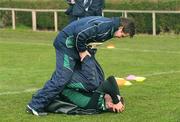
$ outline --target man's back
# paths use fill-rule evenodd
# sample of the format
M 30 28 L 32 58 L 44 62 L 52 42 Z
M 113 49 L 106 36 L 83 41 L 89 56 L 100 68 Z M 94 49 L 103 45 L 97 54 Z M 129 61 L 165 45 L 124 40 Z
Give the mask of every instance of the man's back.
M 119 24 L 120 24 L 120 20 L 119 17 L 115 17 L 111 19 L 109 18 L 98 16 L 92 16 L 90 17 L 86 17 L 79 20 L 75 21 L 71 23 L 62 30 L 58 35 L 55 40 L 54 45 L 56 48 L 57 49 L 63 48 L 59 45 L 64 45 L 63 49 L 64 48 L 68 48 L 67 47 L 67 41 L 71 41 L 69 42 L 68 43 L 70 43 L 74 46 L 69 46 L 72 48 L 76 48 L 78 52 L 82 52 L 86 50 L 86 45 L 92 42 L 103 42 L 113 37 L 115 31 L 118 30 Z M 70 49 L 69 47 L 68 49 Z
M 99 25 L 97 24 L 107 22 L 111 22 L 113 21 L 109 18 L 107 18 L 99 16 L 89 16 L 91 17 L 86 17 L 81 19 L 77 21 L 75 21 L 71 23 L 62 30 L 64 32 L 69 35 L 71 35 L 75 33 L 75 31 L 80 31 L 80 29 L 86 27 L 94 25 Z

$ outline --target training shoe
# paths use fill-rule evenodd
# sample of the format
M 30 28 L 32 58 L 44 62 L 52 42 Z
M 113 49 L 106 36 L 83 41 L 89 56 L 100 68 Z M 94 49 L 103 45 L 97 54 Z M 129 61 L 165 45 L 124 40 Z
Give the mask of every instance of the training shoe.
M 39 112 L 35 110 L 28 105 L 27 104 L 26 111 L 26 112 L 37 116 L 43 116 L 47 115 L 47 112 Z

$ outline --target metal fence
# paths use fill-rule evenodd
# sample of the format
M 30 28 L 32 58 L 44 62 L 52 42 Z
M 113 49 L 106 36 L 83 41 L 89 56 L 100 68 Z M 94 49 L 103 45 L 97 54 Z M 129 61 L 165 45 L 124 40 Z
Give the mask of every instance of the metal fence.
M 57 18 L 58 14 L 56 13 L 61 12 L 65 12 L 65 9 L 27 9 L 11 8 L 0 8 L 0 11 L 11 11 L 12 21 L 12 29 L 16 29 L 16 15 L 15 13 L 19 11 L 26 12 L 31 12 L 32 14 L 32 30 L 35 31 L 37 30 L 37 22 L 36 24 L 37 18 L 36 13 L 39 12 L 53 12 L 54 14 L 54 30 L 57 31 L 58 31 L 58 16 Z M 136 13 L 140 14 L 144 13 L 148 13 L 152 14 L 152 25 L 153 35 L 156 35 L 156 16 L 157 12 L 159 14 L 180 14 L 180 11 L 165 11 L 149 10 L 104 10 L 103 13 L 104 16 L 104 13 L 122 13 L 123 16 L 126 17 L 128 16 L 128 13 Z

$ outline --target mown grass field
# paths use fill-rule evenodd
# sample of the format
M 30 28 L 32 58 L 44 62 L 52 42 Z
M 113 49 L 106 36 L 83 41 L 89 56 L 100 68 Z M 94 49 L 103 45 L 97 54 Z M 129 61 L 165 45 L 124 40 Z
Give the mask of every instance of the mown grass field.
M 76 116 L 60 114 L 51 114 L 45 117 L 38 117 L 30 115 L 25 112 L 25 106 L 30 99 L 33 92 L 37 89 L 42 87 L 45 81 L 49 79 L 54 69 L 55 63 L 55 56 L 54 49 L 52 45 L 54 39 L 57 33 L 51 32 L 36 32 L 20 30 L 13 31 L 8 29 L 4 30 L 0 29 L 0 34 L 0 121 L 3 122 L 179 122 L 180 120 L 180 52 L 180 35 L 162 35 L 153 37 L 149 35 L 139 35 L 132 39 L 128 38 L 119 40 L 117 39 L 113 39 L 100 47 L 96 56 L 103 68 L 106 74 L 106 77 L 110 75 L 114 75 L 118 77 L 125 77 L 130 74 L 141 76 L 144 76 L 148 79 L 142 83 L 132 82 L 134 85 L 121 87 L 121 94 L 125 97 L 126 103 L 126 109 L 124 113 L 115 114 L 113 113 L 108 113 L 96 115 Z M 107 49 L 106 47 L 109 43 L 113 43 L 116 48 L 114 49 Z
M 125 0 L 128 2 L 139 2 L 148 1 L 153 2 L 166 1 L 164 2 L 168 1 L 172 1 L 172 0 Z M 120 2 L 125 2 L 122 0 L 106 0 L 106 2 L 117 2 L 115 3 Z M 13 1 L 40 1 L 38 0 L 10 0 Z M 57 0 L 40 0 L 43 1 L 59 1 Z M 1 0 L 4 1 L 8 1 L 6 0 Z M 178 0 L 174 0 L 173 1 L 177 1 Z M 63 1 L 64 0 L 62 0 L 62 1 Z

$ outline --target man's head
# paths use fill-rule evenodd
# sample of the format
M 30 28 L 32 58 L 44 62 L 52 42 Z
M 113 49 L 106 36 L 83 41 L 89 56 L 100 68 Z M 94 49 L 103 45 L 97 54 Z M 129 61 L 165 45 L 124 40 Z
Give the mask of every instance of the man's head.
M 133 20 L 128 18 L 120 18 L 120 23 L 121 23 L 119 28 L 118 29 L 114 34 L 114 36 L 119 38 L 123 37 L 127 37 L 128 36 L 133 37 L 135 34 L 135 24 Z
M 104 98 L 106 107 L 109 111 L 116 112 L 123 112 L 125 108 L 125 106 L 123 98 L 122 99 L 119 103 L 115 104 L 114 104 L 112 99 L 110 95 L 109 94 L 105 94 Z

